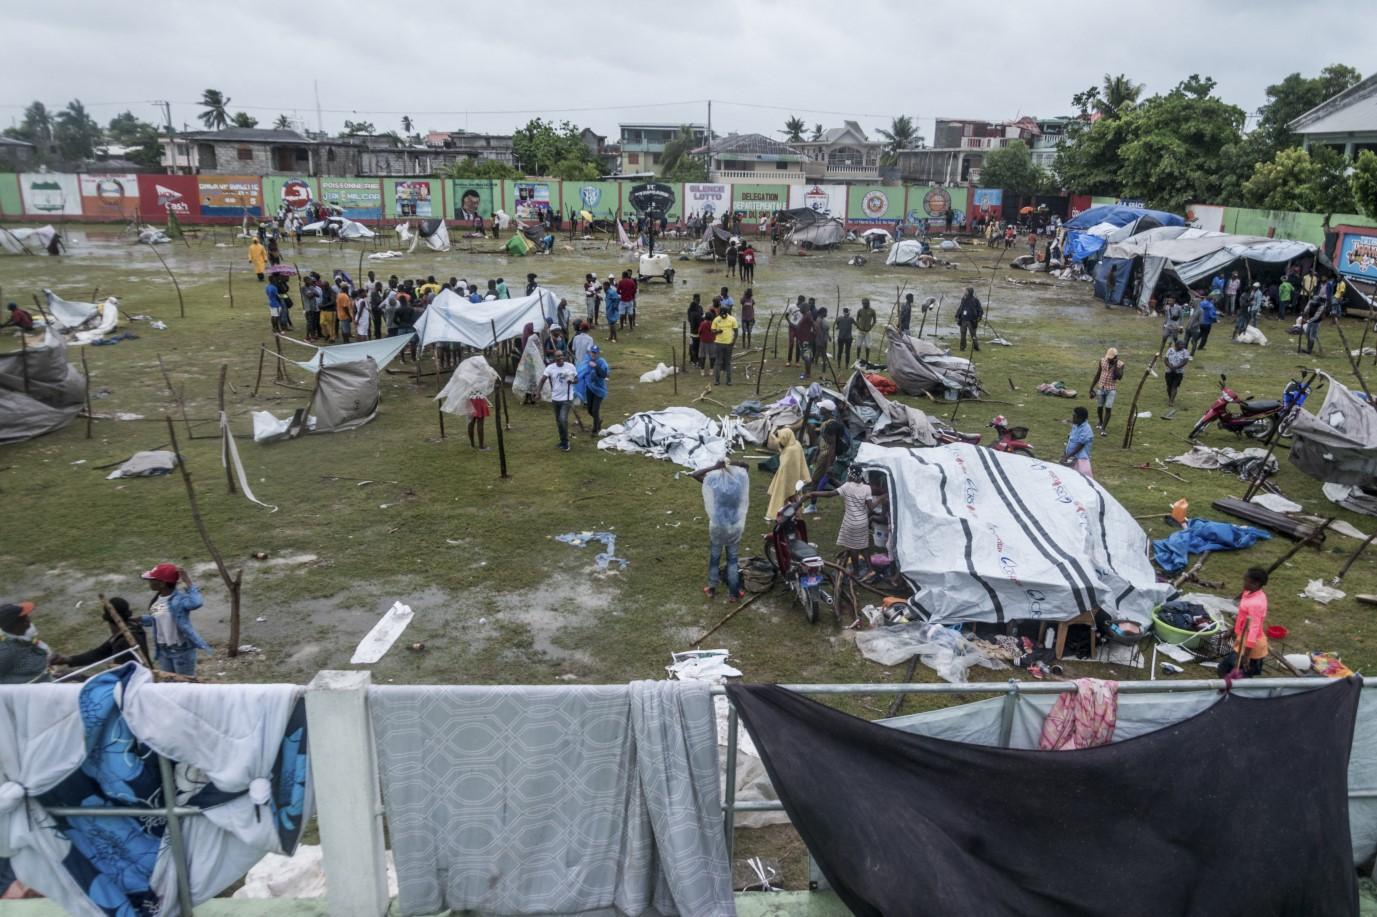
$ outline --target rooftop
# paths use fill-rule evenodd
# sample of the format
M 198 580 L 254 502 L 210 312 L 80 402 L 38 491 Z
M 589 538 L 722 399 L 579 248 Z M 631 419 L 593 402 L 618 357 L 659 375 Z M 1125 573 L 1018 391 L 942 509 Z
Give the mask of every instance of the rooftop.
M 1377 75 L 1373 75 L 1323 102 L 1290 122 L 1288 126 L 1294 133 L 1307 134 L 1377 132 Z
M 712 145 L 713 152 L 718 155 L 729 154 L 782 156 L 800 156 L 799 151 L 791 146 L 758 133 L 734 134 L 714 141 Z M 693 150 L 696 153 L 706 152 L 707 146 Z
M 315 142 L 293 130 L 228 127 L 220 130 L 194 131 L 177 135 L 182 139 L 196 141 L 252 142 L 271 143 L 291 143 L 306 144 Z
M 18 139 L 0 135 L 0 146 L 17 147 L 24 147 L 33 148 L 34 144 Z

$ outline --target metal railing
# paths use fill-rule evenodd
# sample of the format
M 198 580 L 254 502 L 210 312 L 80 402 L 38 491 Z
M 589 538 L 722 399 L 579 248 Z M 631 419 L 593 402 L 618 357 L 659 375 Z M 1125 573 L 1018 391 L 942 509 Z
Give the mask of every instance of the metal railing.
M 803 184 L 806 180 L 805 173 L 800 169 L 778 170 L 772 168 L 760 170 L 724 170 L 714 169 L 711 173 L 714 181 L 737 180 L 751 181 L 767 184 Z
M 1011 739 L 1016 706 L 1020 695 L 1048 695 L 1076 691 L 1075 682 L 1009 682 L 956 683 L 844 684 L 786 684 L 779 687 L 802 694 L 824 696 L 851 695 L 897 695 L 901 694 L 946 695 L 979 694 L 1004 696 L 1000 725 L 999 747 L 1008 748 Z M 1237 680 L 1231 684 L 1221 679 L 1200 679 L 1169 682 L 1151 680 L 1118 682 L 1118 692 L 1122 694 L 1153 694 L 1233 691 L 1246 693 L 1319 688 L 1331 683 L 1327 678 L 1282 678 Z M 736 813 L 754 811 L 784 811 L 783 804 L 777 801 L 736 802 L 736 768 L 739 732 L 738 713 L 728 700 L 726 775 L 726 797 L 722 804 L 728 860 L 733 852 Z M 1377 788 L 1349 790 L 1348 798 L 1377 798 Z M 718 685 L 711 688 L 711 695 L 727 696 L 726 687 Z M 1377 689 L 1377 680 L 1364 681 L 1363 690 Z

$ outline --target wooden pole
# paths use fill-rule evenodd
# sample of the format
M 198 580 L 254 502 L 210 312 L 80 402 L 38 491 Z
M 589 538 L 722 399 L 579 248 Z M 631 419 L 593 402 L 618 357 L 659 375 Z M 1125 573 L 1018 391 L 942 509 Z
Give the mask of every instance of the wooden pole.
M 671 371 L 673 389 L 673 393 L 677 395 L 678 361 L 678 355 L 672 344 L 671 363 Z
M 231 435 L 226 420 L 225 391 L 227 364 L 222 363 L 219 373 L 218 384 L 218 404 L 221 421 L 225 424 L 222 433 L 222 457 L 225 469 L 227 484 L 227 493 L 233 496 L 236 492 L 236 486 L 232 467 L 229 461 L 229 445 L 227 438 Z
M 234 309 L 234 299 L 232 279 L 233 275 L 233 264 L 231 263 L 227 268 L 227 283 L 230 309 Z
M 754 602 L 756 599 L 765 594 L 765 592 L 759 592 L 751 595 L 709 629 L 702 634 L 695 640 L 691 644 L 692 647 L 698 647 L 710 636 L 718 630 L 739 612 Z
M 1337 315 L 1330 315 L 1335 327 L 1340 337 L 1345 354 L 1348 358 L 1354 373 L 1364 393 L 1367 397 L 1368 403 L 1372 405 L 1372 397 L 1366 381 L 1363 376 L 1360 369 L 1361 349 L 1356 356 L 1351 351 L 1341 323 Z
M 760 393 L 761 380 L 770 336 L 771 328 L 774 322 L 775 314 L 771 312 L 767 325 L 762 343 L 760 363 L 758 369 L 755 389 L 755 393 L 758 397 Z
M 1248 480 L 1248 486 L 1243 497 L 1244 501 L 1249 501 L 1257 491 L 1266 477 L 1267 462 L 1274 452 L 1279 440 L 1281 429 L 1287 418 L 1279 419 L 1266 443 L 1266 451 L 1262 461 L 1258 463 L 1253 473 Z M 1318 374 L 1312 371 L 1308 377 L 1302 377 L 1302 386 L 1310 386 Z
M 1142 390 L 1157 361 L 1162 355 L 1161 348 L 1157 353 L 1153 355 L 1135 391 L 1134 396 L 1130 404 L 1128 417 L 1126 421 L 1125 432 L 1122 448 L 1126 449 L 1130 447 L 1136 424 L 1137 407 Z
M 1325 531 L 1336 517 L 1328 517 L 1306 537 L 1300 539 L 1284 554 L 1270 565 L 1266 571 L 1269 576 L 1283 564 L 1288 561 L 1303 547 L 1309 544 L 1318 545 Z
M 688 334 L 689 332 L 687 319 L 681 324 L 682 334 L 681 340 L 682 344 L 682 349 L 680 353 L 683 360 L 687 360 L 688 344 Z M 685 372 L 686 366 L 680 364 L 679 371 Z
M 184 399 L 182 394 L 175 388 L 162 360 L 161 354 L 157 354 L 157 360 L 170 394 L 180 410 L 189 437 L 194 439 L 195 435 L 191 428 L 190 422 L 188 418 Z
M 86 427 L 85 438 L 89 440 L 92 436 L 92 410 L 90 394 L 90 376 L 86 356 L 86 348 L 83 347 L 80 352 L 81 363 L 84 380 L 84 395 L 86 418 Z
M 499 378 L 496 388 L 498 403 L 496 412 L 498 421 L 494 425 L 497 430 L 500 473 L 500 478 L 505 479 L 509 477 L 506 457 L 503 425 L 500 421 L 506 402 L 503 379 Z M 494 347 L 498 342 L 495 320 L 489 320 L 492 330 Z M 509 413 L 507 419 L 509 424 Z
M 152 243 L 148 243 L 149 248 L 153 252 L 167 272 L 173 283 L 179 302 L 179 313 L 180 317 L 185 318 L 185 305 L 181 289 L 175 275 Z
M 227 652 L 230 657 L 237 657 L 240 628 L 240 589 L 242 569 L 236 577 L 231 577 L 218 550 L 215 546 L 201 517 L 190 473 L 180 452 L 173 420 L 170 416 L 165 416 L 174 456 L 187 492 L 193 522 L 203 543 L 210 554 L 230 595 L 230 643 Z
M 37 294 L 32 294 L 33 300 L 39 312 L 43 317 L 46 323 L 51 326 L 56 324 L 52 318 L 45 309 L 42 302 Z
M 1349 570 L 1368 546 L 1377 538 L 1377 531 L 1374 531 L 1354 552 L 1347 560 L 1338 573 L 1331 580 L 1331 585 L 1336 585 L 1340 583 Z
M 133 650 L 138 660 L 147 668 L 154 670 L 152 662 L 145 654 L 139 643 L 134 639 L 124 620 L 116 611 L 103 593 L 98 593 L 99 600 L 105 613 L 117 628 L 129 647 Z
M 260 350 L 255 385 L 251 397 L 257 396 L 261 380 L 262 370 L 266 352 L 266 347 L 260 346 Z

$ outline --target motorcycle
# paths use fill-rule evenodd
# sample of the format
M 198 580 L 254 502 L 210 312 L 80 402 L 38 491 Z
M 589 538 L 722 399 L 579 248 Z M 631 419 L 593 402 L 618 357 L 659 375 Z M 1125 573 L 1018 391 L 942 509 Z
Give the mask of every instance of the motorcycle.
M 979 445 L 982 439 L 982 435 L 978 433 L 965 433 L 934 423 L 933 429 L 938 445 L 962 444 Z
M 1262 440 L 1270 438 L 1281 424 L 1290 420 L 1295 410 L 1304 404 L 1311 391 L 1311 379 L 1292 380 L 1287 384 L 1281 400 L 1258 400 L 1241 397 L 1227 386 L 1227 376 L 1220 374 L 1221 393 L 1196 424 L 1187 438 L 1195 439 L 1212 423 L 1217 423 L 1224 430 Z M 1236 412 L 1230 410 L 1230 405 L 1238 406 Z
M 808 542 L 806 524 L 799 516 L 804 481 L 798 481 L 795 490 L 795 496 L 779 510 L 771 531 L 764 535 L 765 554 L 801 604 L 810 624 L 817 623 L 819 605 L 830 600 L 823 590 L 824 576 L 824 560 L 813 545 Z
M 997 451 L 1020 454 L 1029 457 L 1034 457 L 1034 450 L 1026 440 L 1028 433 L 1028 427 L 1008 427 L 1006 418 L 1002 415 L 996 415 L 987 426 L 994 428 L 997 439 L 991 448 Z

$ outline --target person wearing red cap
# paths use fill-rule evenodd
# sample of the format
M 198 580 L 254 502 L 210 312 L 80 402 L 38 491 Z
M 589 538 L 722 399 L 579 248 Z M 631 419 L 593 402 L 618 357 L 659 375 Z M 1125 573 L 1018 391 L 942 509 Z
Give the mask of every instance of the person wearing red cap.
M 37 638 L 37 632 L 31 620 L 35 605 L 31 602 L 0 604 L 0 685 L 18 685 L 52 681 L 48 671 L 50 652 L 49 648 Z
M 148 582 L 154 594 L 149 606 L 149 613 L 141 619 L 143 626 L 152 628 L 156 650 L 156 664 L 160 670 L 188 676 L 195 676 L 198 650 L 211 651 L 211 647 L 197 633 L 190 619 L 190 612 L 201 607 L 203 603 L 200 591 L 191 581 L 186 571 L 170 563 L 160 563 L 141 575 Z M 177 585 L 179 581 L 185 586 L 181 590 Z

